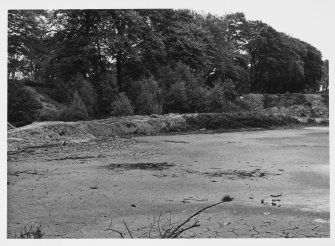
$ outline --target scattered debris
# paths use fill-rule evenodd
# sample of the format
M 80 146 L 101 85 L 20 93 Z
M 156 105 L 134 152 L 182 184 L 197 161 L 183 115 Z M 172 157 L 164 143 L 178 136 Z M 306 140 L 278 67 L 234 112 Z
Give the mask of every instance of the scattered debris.
M 164 162 L 160 163 L 130 163 L 114 164 L 110 164 L 106 167 L 109 169 L 114 170 L 120 169 L 118 170 L 133 170 L 137 169 L 142 170 L 151 170 L 160 171 L 168 169 L 171 167 L 175 166 L 175 164 Z
M 269 196 L 274 197 L 281 197 L 282 195 L 282 193 L 278 195 L 272 195 L 272 194 Z
M 186 203 L 191 203 L 188 201 L 208 201 L 208 199 L 199 199 L 192 197 L 188 197 L 190 198 L 186 198 L 181 202 Z
M 236 170 L 238 169 L 233 170 L 219 171 L 212 172 L 208 172 L 202 173 L 205 175 L 211 177 L 221 177 L 225 176 L 227 178 L 232 180 L 239 179 L 246 179 L 265 178 L 266 176 L 273 175 L 281 175 L 279 174 L 275 174 L 262 170 L 258 168 L 257 169 L 251 170 Z
M 263 215 L 270 215 L 272 213 L 268 212 L 263 212 Z

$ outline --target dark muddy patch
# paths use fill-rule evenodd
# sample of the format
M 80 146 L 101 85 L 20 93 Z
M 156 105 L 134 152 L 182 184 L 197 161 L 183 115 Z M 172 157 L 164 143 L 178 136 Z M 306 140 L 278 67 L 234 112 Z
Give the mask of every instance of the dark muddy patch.
M 247 179 L 264 178 L 271 175 L 282 175 L 280 174 L 272 173 L 259 169 L 256 169 L 252 170 L 230 170 L 222 171 L 208 172 L 204 172 L 203 175 L 213 178 L 223 177 L 229 179 L 233 180 L 238 179 Z
M 161 171 L 166 170 L 176 165 L 172 163 L 162 162 L 160 163 L 129 163 L 115 164 L 111 164 L 107 165 L 107 168 L 111 170 L 148 170 Z
M 189 144 L 189 142 L 183 141 L 167 140 L 161 140 L 164 142 L 179 143 Z
M 105 157 L 103 155 L 100 155 L 96 156 L 69 156 L 60 158 L 48 159 L 48 161 L 53 161 L 57 160 L 55 161 L 71 160 L 83 160 L 88 159 L 101 158 Z
M 37 175 L 45 175 L 45 173 L 41 173 L 36 170 L 26 170 L 24 171 L 18 171 L 10 173 L 7 174 L 10 176 L 14 176 L 18 177 L 22 174 Z

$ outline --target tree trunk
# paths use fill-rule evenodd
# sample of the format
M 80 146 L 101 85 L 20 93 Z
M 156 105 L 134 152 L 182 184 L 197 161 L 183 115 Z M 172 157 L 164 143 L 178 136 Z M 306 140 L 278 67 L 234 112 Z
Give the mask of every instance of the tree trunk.
M 117 58 L 116 57 L 116 62 L 117 78 L 117 84 L 120 91 L 122 91 L 122 85 L 123 87 L 122 78 L 122 58 L 121 51 L 118 51 Z

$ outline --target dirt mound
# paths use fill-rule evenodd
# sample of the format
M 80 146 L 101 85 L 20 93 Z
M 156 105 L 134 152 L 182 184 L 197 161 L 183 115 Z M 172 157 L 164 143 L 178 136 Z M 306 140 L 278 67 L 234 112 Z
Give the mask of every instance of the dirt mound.
M 235 129 L 264 128 L 283 126 L 290 124 L 303 123 L 328 123 L 328 97 L 323 95 L 302 94 L 278 95 L 271 95 L 252 94 L 239 98 L 249 105 L 250 110 L 246 112 L 230 113 L 205 113 L 154 115 L 148 116 L 135 116 L 113 117 L 101 120 L 70 122 L 38 122 L 22 127 L 8 130 L 8 151 L 14 151 L 33 146 L 41 146 L 53 144 L 60 144 L 85 142 L 98 138 L 107 138 L 120 136 L 145 135 L 155 135 L 163 133 L 205 130 L 216 130 L 220 129 L 225 130 Z
M 155 135 L 163 133 L 191 131 L 204 130 L 254 128 L 263 128 L 286 125 L 290 123 L 297 123 L 294 119 L 281 116 L 276 116 L 254 113 L 202 113 L 200 114 L 186 114 L 182 115 L 176 114 L 144 116 L 113 117 L 101 120 L 70 122 L 39 122 L 19 128 L 8 131 L 8 151 L 16 151 L 28 147 L 72 143 L 86 142 L 98 138 L 106 138 L 122 136 L 143 135 Z

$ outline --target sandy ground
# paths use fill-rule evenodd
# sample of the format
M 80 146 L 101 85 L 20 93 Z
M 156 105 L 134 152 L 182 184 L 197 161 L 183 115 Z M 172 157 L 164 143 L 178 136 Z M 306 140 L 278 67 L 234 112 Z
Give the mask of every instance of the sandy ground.
M 129 236 L 122 221 L 126 222 L 134 237 L 156 237 L 160 234 L 156 226 L 158 221 L 162 229 L 184 220 L 199 209 L 219 201 L 226 194 L 230 195 L 234 200 L 209 209 L 196 218 L 201 226 L 185 232 L 182 236 L 199 238 L 270 237 L 329 237 L 329 132 L 327 127 L 311 127 L 299 129 L 207 134 L 139 137 L 126 139 L 117 138 L 106 140 L 95 140 L 88 143 L 70 144 L 63 147 L 32 148 L 22 152 L 8 152 L 8 229 L 7 236 L 11 238 L 20 233 L 25 226 L 41 224 L 46 238 L 119 238 L 119 234 L 107 228 L 120 231 L 128 238 Z

